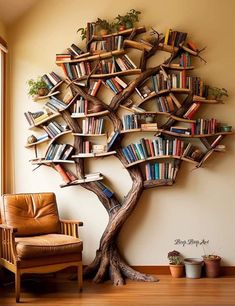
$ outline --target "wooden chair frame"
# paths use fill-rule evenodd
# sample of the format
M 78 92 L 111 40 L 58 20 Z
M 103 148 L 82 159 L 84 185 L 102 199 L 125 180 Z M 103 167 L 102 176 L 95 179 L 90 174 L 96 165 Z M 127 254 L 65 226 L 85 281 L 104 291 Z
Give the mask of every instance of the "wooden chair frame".
M 15 238 L 16 228 L 10 227 L 0 223 L 0 265 L 1 265 L 15 274 L 15 286 L 16 302 L 19 303 L 20 299 L 21 275 L 28 273 L 49 273 L 54 272 L 73 266 L 77 266 L 78 286 L 80 292 L 82 290 L 83 282 L 83 270 L 82 261 L 66 262 L 44 265 L 39 265 L 31 267 L 23 268 L 19 265 L 20 261 L 18 259 L 16 249 Z M 78 227 L 83 225 L 83 223 L 78 221 L 72 220 L 60 220 L 61 230 L 61 234 L 67 235 L 79 238 L 78 233 Z

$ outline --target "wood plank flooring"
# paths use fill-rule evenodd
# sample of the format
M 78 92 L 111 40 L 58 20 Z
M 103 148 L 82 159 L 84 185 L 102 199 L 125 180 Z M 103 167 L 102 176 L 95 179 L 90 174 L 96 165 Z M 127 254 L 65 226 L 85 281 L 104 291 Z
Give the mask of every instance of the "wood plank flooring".
M 75 305 L 98 306 L 118 306 L 122 305 L 129 306 L 165 305 L 178 306 L 182 306 L 186 305 L 190 306 L 207 305 L 219 306 L 230 305 L 235 305 L 235 277 L 226 277 L 214 279 L 203 278 L 199 279 L 174 279 L 168 275 L 158 276 L 160 281 L 156 283 L 148 283 L 127 281 L 126 286 L 120 287 L 115 287 L 109 282 L 101 284 L 95 284 L 91 281 L 85 281 L 83 292 L 79 293 L 77 289 L 77 282 L 69 280 L 68 275 L 60 274 L 55 277 L 51 276 L 43 276 L 24 280 L 22 286 L 21 303 L 25 303 L 27 306 L 40 305 L 46 306 L 51 305 L 61 306 L 67 305 L 71 306 Z M 0 305 L 3 306 L 15 305 L 14 286 L 14 282 L 0 287 Z

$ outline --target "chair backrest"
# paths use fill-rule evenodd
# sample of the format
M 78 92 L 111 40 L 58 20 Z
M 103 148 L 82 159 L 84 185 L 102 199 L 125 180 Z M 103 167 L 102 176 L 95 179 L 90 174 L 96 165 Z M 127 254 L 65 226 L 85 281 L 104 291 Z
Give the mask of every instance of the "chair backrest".
M 28 236 L 44 234 L 55 233 L 60 232 L 60 225 L 57 207 L 55 193 L 31 193 L 29 194 L 9 194 L 3 195 L 2 200 L 1 209 L 2 223 L 16 228 L 18 230 L 16 234 L 18 236 Z

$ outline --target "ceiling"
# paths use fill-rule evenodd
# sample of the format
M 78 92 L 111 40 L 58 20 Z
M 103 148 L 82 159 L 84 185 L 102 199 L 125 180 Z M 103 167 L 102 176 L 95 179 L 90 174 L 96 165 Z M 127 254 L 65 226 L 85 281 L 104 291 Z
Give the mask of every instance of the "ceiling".
M 38 0 L 0 0 L 0 19 L 5 25 L 9 25 L 16 21 L 16 20 L 34 5 Z

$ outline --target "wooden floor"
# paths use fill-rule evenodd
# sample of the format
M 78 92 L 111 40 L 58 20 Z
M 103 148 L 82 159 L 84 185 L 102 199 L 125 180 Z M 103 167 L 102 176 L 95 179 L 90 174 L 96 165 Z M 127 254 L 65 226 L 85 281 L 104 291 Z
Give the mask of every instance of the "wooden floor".
M 41 305 L 45 306 L 50 305 L 63 305 L 111 306 L 113 305 L 118 306 L 123 305 L 130 306 L 163 305 L 180 306 L 187 305 L 191 306 L 198 305 L 211 305 L 216 306 L 231 305 L 235 305 L 235 278 L 231 277 L 212 279 L 205 278 L 197 279 L 174 279 L 167 275 L 159 276 L 160 281 L 157 283 L 148 283 L 128 281 L 125 287 L 113 287 L 110 282 L 102 284 L 95 284 L 90 281 L 85 281 L 84 285 L 84 289 L 82 293 L 78 293 L 76 285 L 76 281 L 69 280 L 67 275 L 60 274 L 55 277 L 51 276 L 37 278 L 37 277 L 25 280 L 22 285 L 22 293 L 21 302 L 28 306 L 35 305 Z M 15 305 L 14 288 L 13 282 L 0 287 L 0 306 Z

